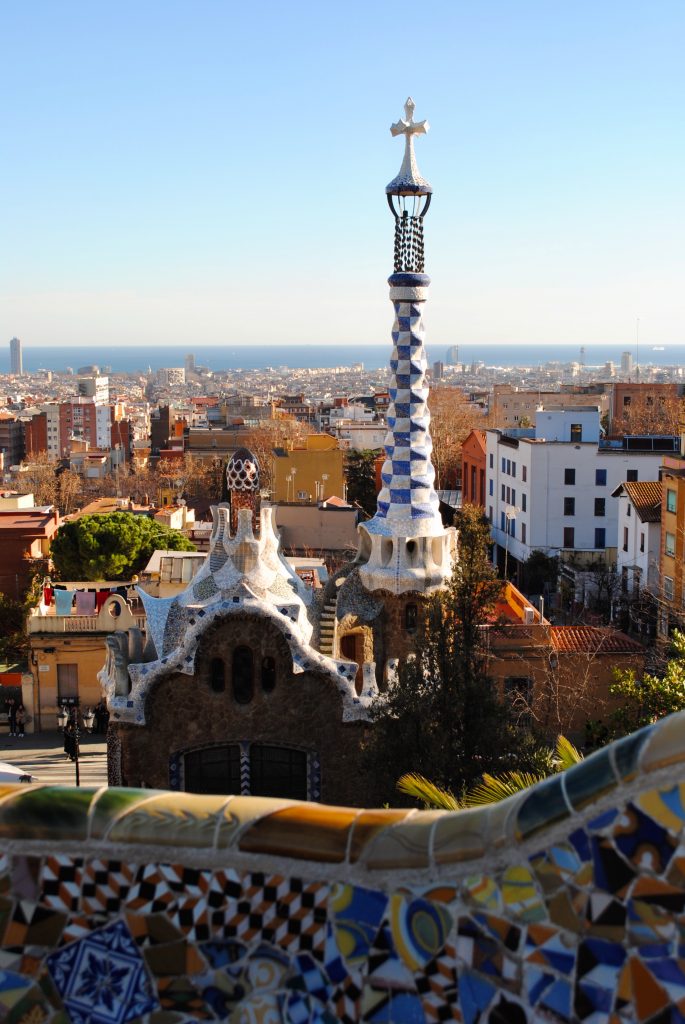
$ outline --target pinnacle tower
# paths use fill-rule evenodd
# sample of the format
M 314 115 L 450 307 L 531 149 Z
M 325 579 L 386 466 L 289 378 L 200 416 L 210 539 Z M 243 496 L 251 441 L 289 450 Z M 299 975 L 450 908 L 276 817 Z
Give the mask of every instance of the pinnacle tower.
M 406 149 L 399 173 L 386 187 L 387 200 L 395 221 L 394 272 L 388 280 L 395 316 L 392 336 L 394 345 L 390 362 L 392 374 L 385 444 L 386 459 L 382 469 L 382 485 L 375 517 L 360 526 L 359 575 L 367 590 L 385 590 L 397 594 L 409 591 L 426 592 L 438 588 L 450 574 L 455 547 L 455 530 L 443 527 L 435 488 L 426 373 L 427 365 L 422 314 L 430 279 L 424 272 L 423 222 L 432 198 L 432 187 L 419 173 L 414 150 L 414 137 L 429 131 L 427 121 L 413 122 L 414 103 L 410 97 L 405 104 L 405 117 L 391 126 L 392 136 L 404 135 Z

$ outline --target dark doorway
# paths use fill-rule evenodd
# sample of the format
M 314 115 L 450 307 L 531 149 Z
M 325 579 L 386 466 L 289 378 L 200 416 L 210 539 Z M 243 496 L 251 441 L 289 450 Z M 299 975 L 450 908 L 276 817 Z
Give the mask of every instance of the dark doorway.
M 255 796 L 268 796 L 304 800 L 308 799 L 307 774 L 307 756 L 305 752 L 288 748 L 256 744 L 252 744 L 250 751 L 250 793 Z
M 362 666 L 364 658 L 363 645 L 363 636 L 360 632 L 343 635 L 340 642 L 340 647 L 342 658 L 357 663 L 358 667 L 355 679 L 355 686 L 357 694 L 361 694 L 363 683 L 363 670 Z
M 241 794 L 240 773 L 240 750 L 237 744 L 205 748 L 187 753 L 184 758 L 185 780 L 184 791 L 205 794 Z

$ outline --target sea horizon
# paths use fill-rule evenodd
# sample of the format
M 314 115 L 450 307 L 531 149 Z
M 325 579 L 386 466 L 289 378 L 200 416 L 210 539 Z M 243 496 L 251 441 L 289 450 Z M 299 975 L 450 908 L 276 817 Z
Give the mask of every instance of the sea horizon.
M 70 367 L 76 374 L 81 367 L 90 365 L 109 366 L 112 373 L 144 373 L 164 367 L 183 366 L 186 354 L 194 354 L 196 365 L 205 366 L 215 372 L 249 370 L 334 368 L 362 363 L 367 371 L 382 369 L 388 365 L 393 346 L 388 344 L 352 344 L 342 349 L 338 346 L 318 345 L 245 345 L 149 346 L 142 350 L 140 346 L 121 346 L 104 352 L 96 346 L 22 346 L 23 368 L 28 374 L 43 369 L 64 374 Z M 459 361 L 468 365 L 478 361 L 494 367 L 538 367 L 550 363 L 584 362 L 585 366 L 602 368 L 609 361 L 619 366 L 622 353 L 630 351 L 634 364 L 671 367 L 685 364 L 685 344 L 669 344 L 662 346 L 640 346 L 639 353 L 624 344 L 586 344 L 582 350 L 574 344 L 543 345 L 539 344 L 521 345 L 490 343 L 484 344 L 458 343 Z M 452 345 L 432 342 L 427 345 L 428 364 L 439 361 L 446 362 L 447 351 Z M 0 373 L 9 373 L 9 346 L 0 348 Z

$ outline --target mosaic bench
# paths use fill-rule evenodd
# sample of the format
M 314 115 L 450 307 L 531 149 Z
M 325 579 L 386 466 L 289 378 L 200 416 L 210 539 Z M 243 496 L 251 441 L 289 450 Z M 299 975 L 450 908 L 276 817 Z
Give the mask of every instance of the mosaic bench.
M 598 752 L 576 767 L 498 805 L 459 813 L 349 809 L 245 797 L 212 797 L 141 790 L 5 786 L 0 794 L 0 1020 L 25 1024 L 72 1021 L 93 1024 L 227 1020 L 240 1022 L 461 1021 L 467 1024 L 536 1021 L 685 1022 L 685 713 L 665 720 Z

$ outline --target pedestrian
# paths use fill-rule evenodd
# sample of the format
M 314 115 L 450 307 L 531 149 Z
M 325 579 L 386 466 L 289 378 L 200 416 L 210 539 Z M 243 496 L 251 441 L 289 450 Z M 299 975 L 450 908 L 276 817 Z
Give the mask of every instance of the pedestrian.
M 6 706 L 9 724 L 9 732 L 10 736 L 15 736 L 17 727 L 17 722 L 16 718 L 17 710 L 16 701 L 12 696 L 6 699 Z
M 76 755 L 76 727 L 71 718 L 64 729 L 64 750 L 65 754 L 71 761 L 75 761 Z
M 16 711 L 16 722 L 17 734 L 19 738 L 24 738 L 25 721 L 26 715 L 23 704 L 19 704 Z

